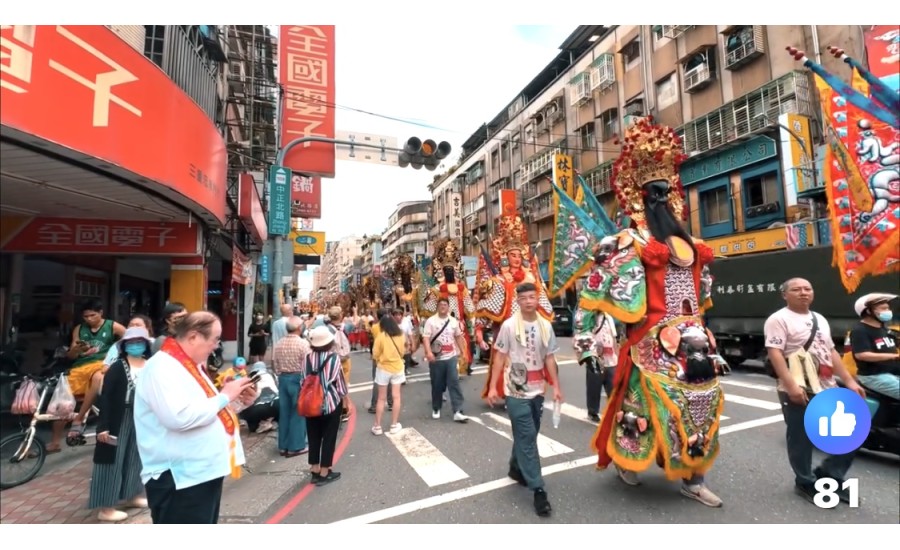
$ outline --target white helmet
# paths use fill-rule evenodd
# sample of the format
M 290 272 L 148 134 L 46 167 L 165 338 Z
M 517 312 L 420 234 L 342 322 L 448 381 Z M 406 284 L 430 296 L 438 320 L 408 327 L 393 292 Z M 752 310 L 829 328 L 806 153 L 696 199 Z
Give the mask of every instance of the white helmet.
M 898 295 L 885 293 L 869 293 L 857 299 L 854 306 L 856 314 L 861 317 L 863 313 L 868 307 L 877 303 L 891 301 L 898 298 Z

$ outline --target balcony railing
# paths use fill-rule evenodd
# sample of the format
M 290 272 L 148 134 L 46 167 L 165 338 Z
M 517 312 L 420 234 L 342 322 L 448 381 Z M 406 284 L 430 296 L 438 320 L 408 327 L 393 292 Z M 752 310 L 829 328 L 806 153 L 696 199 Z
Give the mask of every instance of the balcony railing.
M 806 116 L 814 116 L 815 112 L 809 81 L 806 74 L 798 71 L 793 71 L 735 100 L 704 116 L 696 118 L 676 130 L 683 140 L 685 153 L 690 154 L 701 154 L 741 138 L 747 137 L 775 124 L 781 114 L 795 113 Z
M 725 68 L 728 70 L 737 70 L 757 58 L 763 55 L 765 42 L 763 35 L 763 25 L 753 25 L 743 28 L 726 38 Z M 733 39 L 739 41 L 732 47 L 728 47 L 727 44 Z

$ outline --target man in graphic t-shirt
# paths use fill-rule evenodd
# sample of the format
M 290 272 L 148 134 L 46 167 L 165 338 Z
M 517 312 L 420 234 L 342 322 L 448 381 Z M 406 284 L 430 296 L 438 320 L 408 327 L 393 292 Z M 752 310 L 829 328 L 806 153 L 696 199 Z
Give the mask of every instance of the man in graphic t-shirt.
M 508 476 L 534 492 L 534 506 L 538 516 L 550 515 L 551 508 L 543 481 L 537 443 L 544 400 L 546 383 L 553 387 L 555 401 L 562 402 L 555 354 L 559 350 L 551 323 L 537 315 L 538 289 L 534 283 L 523 283 L 516 288 L 519 311 L 502 324 L 495 340 L 487 401 L 492 406 L 501 402 L 498 387 L 499 377 L 503 377 L 504 384 L 505 402 L 512 426 L 513 444 Z
M 422 343 L 429 366 L 432 392 L 432 419 L 439 419 L 443 401 L 443 392 L 449 389 L 451 404 L 454 412 L 453 420 L 460 423 L 465 423 L 469 420 L 462 411 L 464 401 L 460 387 L 459 376 L 457 368 L 460 351 L 466 349 L 466 342 L 460 321 L 450 315 L 448 298 L 443 297 L 438 299 L 437 314 L 428 318 L 423 329 Z
M 896 335 L 889 330 L 887 325 L 893 320 L 893 313 L 889 304 L 899 296 L 893 294 L 873 293 L 860 297 L 855 304 L 855 309 L 860 318 L 859 324 L 850 333 L 851 348 L 857 367 L 857 376 L 866 387 L 894 398 L 900 400 L 900 356 L 898 352 Z

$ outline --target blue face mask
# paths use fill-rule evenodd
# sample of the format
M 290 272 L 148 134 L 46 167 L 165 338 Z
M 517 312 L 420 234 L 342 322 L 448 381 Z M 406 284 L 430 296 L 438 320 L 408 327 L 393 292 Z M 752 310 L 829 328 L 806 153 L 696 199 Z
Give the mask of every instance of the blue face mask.
M 142 341 L 138 342 L 132 342 L 125 344 L 124 348 L 127 355 L 130 356 L 141 356 L 145 354 L 147 348 L 145 342 Z
M 881 322 L 886 323 L 890 322 L 893 318 L 893 314 L 891 310 L 884 310 L 877 313 L 877 317 Z

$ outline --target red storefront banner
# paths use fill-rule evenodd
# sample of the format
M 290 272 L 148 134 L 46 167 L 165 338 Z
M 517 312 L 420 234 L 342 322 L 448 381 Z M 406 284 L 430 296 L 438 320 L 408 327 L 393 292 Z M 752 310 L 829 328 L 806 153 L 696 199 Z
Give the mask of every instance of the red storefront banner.
M 293 174 L 291 180 L 291 216 L 295 218 L 317 219 L 321 219 L 321 178 L 318 176 L 306 176 L 299 174 Z
M 888 77 L 895 77 L 894 86 L 896 90 L 896 76 L 900 71 L 900 25 L 875 25 L 866 27 L 863 33 L 870 73 L 881 79 Z
M 281 25 L 279 41 L 279 80 L 284 93 L 281 127 L 281 143 L 285 145 L 297 138 L 314 136 L 335 138 L 335 25 L 309 26 Z M 335 145 L 330 143 L 305 143 L 291 149 L 285 157 L 282 165 L 296 172 L 333 178 L 335 174 Z
M 239 177 L 238 212 L 238 216 L 247 230 L 253 238 L 257 245 L 262 246 L 268 237 L 267 225 L 267 221 L 265 213 L 262 207 L 259 195 L 255 181 L 252 175 L 247 173 L 241 173 Z
M 184 197 L 180 202 L 209 221 L 226 222 L 226 149 L 224 140 L 213 122 L 197 104 L 155 64 L 104 25 L 3 25 L 0 32 L 0 121 L 4 125 L 124 169 L 134 174 L 134 180 L 146 179 L 145 187 L 164 192 L 163 185 Z
M 245 255 L 235 246 L 233 246 L 232 267 L 232 279 L 235 284 L 244 285 L 250 284 L 252 277 L 252 265 L 250 259 Z
M 201 253 L 199 224 L 146 221 L 120 221 L 64 218 L 33 218 L 14 235 L 8 237 L 2 248 L 4 252 L 92 254 L 140 255 L 195 256 Z

